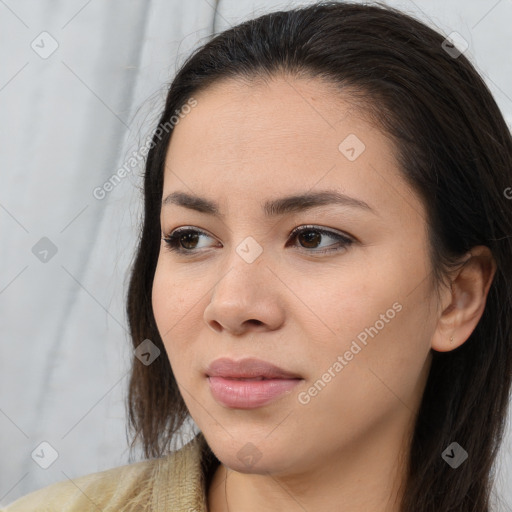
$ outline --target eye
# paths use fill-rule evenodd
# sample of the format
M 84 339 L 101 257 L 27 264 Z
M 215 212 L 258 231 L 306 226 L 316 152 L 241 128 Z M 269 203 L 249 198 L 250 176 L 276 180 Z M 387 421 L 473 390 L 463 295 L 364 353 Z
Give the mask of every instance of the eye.
M 195 244 L 202 238 L 210 236 L 203 231 L 187 227 L 184 228 L 178 228 L 166 237 L 162 238 L 169 250 L 181 253 L 190 253 L 195 252 L 199 247 Z
M 308 249 L 307 252 L 324 254 L 325 253 L 338 251 L 347 248 L 355 241 L 350 237 L 334 231 L 312 225 L 306 225 L 294 229 L 291 234 L 291 239 L 295 239 L 298 240 L 302 248 Z M 323 238 L 329 238 L 333 239 L 337 242 L 329 244 L 320 250 L 318 250 L 319 244 Z
M 309 253 L 320 254 L 337 251 L 345 249 L 353 243 L 354 239 L 346 235 L 312 225 L 308 225 L 295 228 L 290 235 L 290 240 L 297 240 L 300 244 L 300 248 Z M 201 238 L 211 238 L 206 232 L 190 227 L 183 227 L 175 230 L 166 237 L 162 237 L 168 249 L 175 252 L 186 255 L 192 255 L 198 252 L 198 249 L 209 247 L 206 245 L 197 245 Z M 325 238 L 330 238 L 336 242 L 329 244 L 320 250 L 317 247 L 322 247 L 320 243 Z

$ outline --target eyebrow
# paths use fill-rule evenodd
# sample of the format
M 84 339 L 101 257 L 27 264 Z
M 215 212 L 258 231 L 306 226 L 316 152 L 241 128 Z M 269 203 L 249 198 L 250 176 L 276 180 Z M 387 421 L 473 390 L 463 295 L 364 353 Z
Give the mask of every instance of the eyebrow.
M 263 210 L 266 217 L 275 217 L 284 215 L 290 213 L 298 212 L 321 206 L 334 204 L 351 207 L 360 208 L 378 215 L 373 208 L 363 201 L 332 190 L 311 192 L 283 197 L 266 201 L 263 206 Z M 217 217 L 224 218 L 220 211 L 218 204 L 211 200 L 198 196 L 189 194 L 184 192 L 176 191 L 165 197 L 162 202 L 162 207 L 173 204 L 186 208 Z

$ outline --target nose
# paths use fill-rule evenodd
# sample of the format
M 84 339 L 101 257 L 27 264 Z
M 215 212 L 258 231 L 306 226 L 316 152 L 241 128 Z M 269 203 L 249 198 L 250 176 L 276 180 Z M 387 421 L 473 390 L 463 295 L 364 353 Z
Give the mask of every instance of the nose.
M 282 285 L 269 268 L 262 256 L 252 263 L 246 262 L 236 254 L 231 259 L 229 268 L 219 280 L 212 291 L 210 302 L 205 309 L 203 317 L 206 324 L 217 333 L 226 331 L 233 335 L 239 336 L 249 331 L 270 331 L 278 329 L 284 322 L 285 316 L 283 298 L 279 296 L 282 291 Z

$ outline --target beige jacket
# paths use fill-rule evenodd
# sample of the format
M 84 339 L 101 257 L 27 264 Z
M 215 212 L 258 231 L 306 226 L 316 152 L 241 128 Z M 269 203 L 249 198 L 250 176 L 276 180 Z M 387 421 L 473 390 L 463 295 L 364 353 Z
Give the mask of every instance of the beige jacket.
M 212 454 L 201 433 L 179 450 L 164 457 L 142 461 L 83 476 L 72 480 L 58 482 L 23 496 L 2 509 L 0 512 L 164 512 L 207 512 L 206 492 L 209 475 L 219 463 Z

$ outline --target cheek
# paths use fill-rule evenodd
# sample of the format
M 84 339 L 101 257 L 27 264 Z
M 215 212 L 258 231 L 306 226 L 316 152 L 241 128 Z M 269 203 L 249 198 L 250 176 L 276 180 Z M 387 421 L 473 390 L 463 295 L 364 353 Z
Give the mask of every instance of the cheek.
M 174 288 L 171 285 L 168 273 L 164 271 L 160 262 L 157 265 L 153 282 L 152 295 L 152 306 L 155 319 L 160 335 L 165 343 L 165 333 L 173 324 L 177 313 L 176 308 L 176 302 L 179 298 L 173 293 Z
M 308 338 L 307 360 L 314 362 L 314 369 L 310 377 L 319 378 L 333 366 L 340 356 L 344 357 L 346 366 L 338 374 L 344 373 L 346 379 L 358 385 L 361 381 L 369 394 L 375 387 L 385 389 L 386 384 L 392 389 L 413 389 L 430 350 L 430 342 L 435 326 L 434 318 L 429 314 L 429 301 L 433 293 L 425 277 L 425 263 L 422 258 L 412 259 L 402 254 L 395 253 L 384 259 L 366 260 L 364 266 L 351 265 L 350 272 L 336 271 L 337 277 L 316 275 L 314 287 L 310 281 L 302 281 L 303 287 L 297 290 L 299 296 L 307 298 L 309 312 L 301 321 Z M 344 371 L 348 366 L 358 367 L 359 371 Z M 311 318 L 311 324 L 304 322 L 304 318 Z
M 200 289 L 196 290 L 190 285 L 191 281 L 186 278 L 178 278 L 178 274 L 175 269 L 168 268 L 159 260 L 155 273 L 152 291 L 152 305 L 156 324 L 172 366 L 175 360 L 174 354 L 179 352 L 180 356 L 179 360 L 182 361 L 181 356 L 186 356 L 187 349 L 192 346 L 196 333 L 203 325 L 197 316 L 201 306 L 201 296 Z
M 330 318 L 337 336 L 331 335 L 327 338 L 314 334 L 313 328 L 309 331 L 308 342 L 309 346 L 304 354 L 311 364 L 307 386 L 297 398 L 303 422 L 315 430 L 321 429 L 325 438 L 335 444 L 340 436 L 350 439 L 358 436 L 362 431 L 392 414 L 406 414 L 418 405 L 428 369 L 429 343 L 431 324 L 425 317 L 425 304 L 421 302 L 420 294 L 405 296 L 398 287 L 381 281 L 380 287 L 373 286 L 371 295 L 366 293 L 364 287 L 345 288 L 351 295 L 327 289 L 326 296 L 337 297 L 337 301 L 324 306 L 319 316 L 327 322 Z

